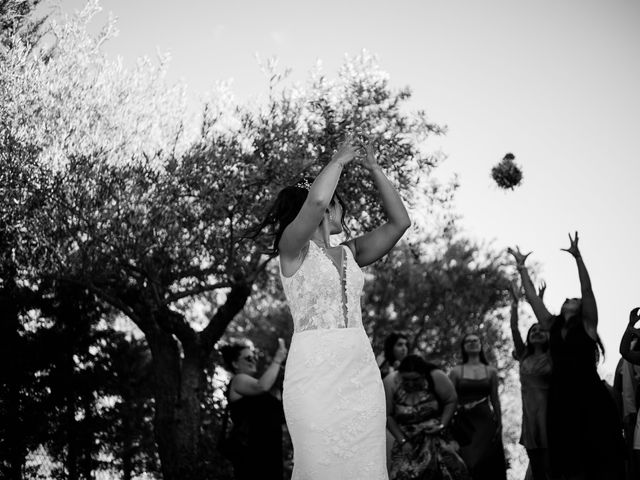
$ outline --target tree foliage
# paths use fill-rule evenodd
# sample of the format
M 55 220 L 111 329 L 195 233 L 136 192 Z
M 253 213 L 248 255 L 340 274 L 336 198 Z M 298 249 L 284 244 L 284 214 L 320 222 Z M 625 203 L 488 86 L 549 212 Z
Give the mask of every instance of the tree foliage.
M 0 212 L 1 299 L 10 303 L 14 315 L 3 327 L 19 346 L 43 337 L 49 346 L 63 337 L 65 349 L 42 358 L 51 365 L 62 355 L 61 369 L 51 369 L 35 381 L 31 376 L 40 366 L 23 365 L 24 377 L 11 379 L 22 409 L 34 411 L 48 401 L 47 420 L 88 434 L 80 444 L 54 436 L 46 441 L 52 454 L 77 468 L 98 468 L 95 441 L 107 445 L 113 463 L 125 476 L 156 469 L 159 455 L 164 478 L 204 478 L 228 469 L 213 452 L 220 411 L 214 344 L 224 336 L 250 336 L 268 359 L 277 336 L 290 336 L 290 323 L 269 257 L 263 254 L 271 241 L 267 234 L 254 241 L 247 238 L 279 190 L 303 177 L 316 175 L 346 132 L 372 135 L 383 167 L 411 207 L 434 219 L 426 231 L 422 221 L 411 239 L 369 270 L 363 315 L 377 350 L 390 329 L 405 328 L 415 332 L 415 346 L 449 365 L 454 361 L 457 338 L 469 328 L 479 329 L 491 345 L 505 345 L 499 317 L 505 279 L 500 257 L 459 237 L 453 241 L 450 201 L 455 185 L 438 183 L 431 174 L 442 158 L 427 151 L 429 137 L 445 132 L 422 112 L 408 112 L 409 89 L 393 89 L 388 76 L 367 52 L 346 60 L 334 78 L 314 69 L 305 84 L 295 84 L 270 61 L 263 66 L 267 77 L 264 98 L 252 103 L 236 104 L 230 91 L 221 87 L 203 107 L 197 123 L 188 113 L 184 85 L 166 82 L 167 58 L 141 59 L 133 69 L 106 55 L 102 47 L 116 31 L 111 20 L 97 36 L 87 32 L 100 6 L 93 0 L 78 15 L 39 25 L 45 34 L 35 42 L 13 34 L 0 51 L 0 188 L 6 206 Z M 346 171 L 338 187 L 348 206 L 352 236 L 376 226 L 383 217 L 374 187 L 364 169 L 356 165 Z M 63 307 L 75 312 L 83 303 L 63 303 L 58 284 L 77 293 L 94 310 L 62 320 L 56 312 Z M 144 334 L 144 340 L 127 339 L 104 320 L 124 315 Z M 42 397 L 54 377 L 65 385 Z M 37 436 L 19 446 L 23 453 L 43 439 Z M 504 348 L 497 348 L 492 358 L 499 363 L 505 360 Z M 35 317 L 33 334 L 25 330 L 28 314 Z M 74 389 L 75 378 L 83 378 L 83 390 Z M 152 424 L 157 448 L 148 441 Z M 82 422 L 70 419 L 82 410 Z
M 105 54 L 101 47 L 115 31 L 111 22 L 95 37 L 86 29 L 99 7 L 93 1 L 75 17 L 52 23 L 37 48 L 18 39 L 2 57 L 0 80 L 2 87 L 0 146 L 9 207 L 2 214 L 3 235 L 9 240 L 3 253 L 20 271 L 20 280 L 36 288 L 52 278 L 88 291 L 105 304 L 129 317 L 143 332 L 150 349 L 155 393 L 155 432 L 165 477 L 200 476 L 202 403 L 213 346 L 259 284 L 266 287 L 269 258 L 263 255 L 267 240 L 249 241 L 245 233 L 259 222 L 264 209 L 281 187 L 320 170 L 339 138 L 347 130 L 375 133 L 383 164 L 408 200 L 431 187 L 423 182 L 438 159 L 424 152 L 424 139 L 442 129 L 428 121 L 424 112 L 406 113 L 402 107 L 409 97 L 408 90 L 392 90 L 387 77 L 367 53 L 347 60 L 334 81 L 316 71 L 306 86 L 289 85 L 285 76 L 272 69 L 266 100 L 254 105 L 238 105 L 219 97 L 205 106 L 199 128 L 192 131 L 184 109 L 184 88 L 165 81 L 166 63 L 143 60 L 131 71 Z M 381 220 L 374 190 L 362 169 L 354 168 L 340 185 L 353 213 L 353 229 L 367 228 Z M 210 303 L 210 315 L 199 324 L 192 321 L 191 309 L 197 301 Z M 362 205 L 375 205 L 364 214 Z

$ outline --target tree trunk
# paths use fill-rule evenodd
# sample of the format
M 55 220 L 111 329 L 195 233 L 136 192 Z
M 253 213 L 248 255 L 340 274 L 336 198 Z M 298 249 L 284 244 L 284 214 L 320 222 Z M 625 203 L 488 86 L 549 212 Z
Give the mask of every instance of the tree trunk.
M 123 480 L 131 480 L 133 471 L 133 451 L 134 453 L 133 441 L 132 414 L 130 406 L 132 401 L 128 393 L 123 399 L 124 403 L 122 410 L 123 433 L 122 454 L 122 460 Z
M 204 479 L 205 475 L 201 463 L 200 449 L 201 405 L 200 395 L 203 389 L 204 368 L 196 352 L 185 349 L 185 358 L 181 360 L 181 354 L 177 340 L 171 335 L 164 332 L 158 332 L 148 339 L 152 353 L 155 384 L 155 436 L 161 461 L 161 468 L 164 480 Z
M 76 403 L 74 393 L 72 389 L 73 368 L 73 359 L 70 354 L 66 359 L 66 366 L 70 369 L 64 372 L 67 376 L 67 389 L 65 401 L 66 413 L 65 411 L 67 446 L 67 456 L 65 460 L 67 471 L 67 480 L 79 480 L 78 463 L 78 431 L 75 417 L 76 413 Z
M 176 313 L 168 309 L 155 312 L 153 320 L 140 325 L 144 332 L 152 354 L 152 366 L 154 374 L 155 398 L 155 437 L 161 462 L 161 469 L 164 480 L 208 480 L 208 462 L 204 459 L 201 451 L 202 403 L 206 380 L 205 367 L 214 344 L 229 323 L 244 306 L 251 291 L 250 285 L 242 284 L 232 288 L 224 305 L 218 311 L 204 331 L 198 334 L 175 318 Z M 175 335 L 166 331 L 173 325 L 178 325 L 179 331 Z M 160 328 L 161 324 L 168 328 Z
M 14 271 L 1 271 L 0 275 L 6 278 L 4 288 L 0 289 L 0 311 L 4 313 L 0 318 L 0 387 L 3 391 L 3 396 L 0 400 L 0 431 L 4 438 L 0 442 L 0 474 L 11 479 L 22 479 L 22 469 L 25 462 L 26 450 L 23 446 L 24 442 L 24 434 L 22 424 L 20 389 L 20 377 L 23 367 L 20 354 L 24 347 L 23 342 L 19 334 L 19 307 L 16 300 L 16 286 L 13 277 Z
M 25 348 L 24 342 L 18 334 L 18 312 L 9 296 L 2 295 L 0 299 L 0 309 L 6 313 L 6 317 L 0 322 L 0 336 L 3 340 L 0 345 L 1 355 L 0 387 L 6 389 L 0 402 L 1 410 L 0 422 L 2 422 L 2 432 L 4 437 L 2 441 L 2 452 L 0 456 L 0 477 L 16 480 L 22 479 L 22 471 L 26 462 L 25 429 L 23 419 L 23 399 L 21 395 L 21 384 L 20 379 L 23 374 L 22 356 Z

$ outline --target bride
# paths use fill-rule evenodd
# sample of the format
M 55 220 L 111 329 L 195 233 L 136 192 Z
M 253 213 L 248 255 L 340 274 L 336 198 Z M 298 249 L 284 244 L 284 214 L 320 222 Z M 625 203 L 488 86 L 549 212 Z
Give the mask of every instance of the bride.
M 356 156 L 358 150 L 348 137 L 312 184 L 307 179 L 285 188 L 280 192 L 263 225 L 272 227 L 274 235 L 273 254 L 279 254 L 281 279 L 294 322 L 294 329 L 284 378 L 283 399 L 286 420 L 293 443 L 294 459 L 293 480 L 387 480 L 385 441 L 386 410 L 383 386 L 371 346 L 362 324 L 360 300 L 364 279 L 361 267 L 371 264 L 386 254 L 397 242 L 410 225 L 410 219 L 399 195 L 378 164 L 371 142 L 364 146 L 365 154 L 363 165 L 368 170 L 379 193 L 388 221 L 373 231 L 337 246 L 331 246 L 330 235 L 343 232 L 345 211 L 344 204 L 335 191 L 342 171 Z

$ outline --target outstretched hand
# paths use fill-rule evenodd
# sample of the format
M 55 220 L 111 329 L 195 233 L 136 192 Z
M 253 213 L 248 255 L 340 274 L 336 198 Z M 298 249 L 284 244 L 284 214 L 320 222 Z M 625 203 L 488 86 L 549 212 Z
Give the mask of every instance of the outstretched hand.
M 337 162 L 344 166 L 355 158 L 359 150 L 354 146 L 352 137 L 349 135 L 347 135 L 342 143 L 338 147 L 338 148 L 334 153 L 331 159 Z
M 366 141 L 362 143 L 361 147 L 364 149 L 365 155 L 362 162 L 363 165 L 367 170 L 372 171 L 377 168 L 379 168 L 379 163 L 374 151 L 374 146 L 373 142 L 370 138 L 366 138 Z
M 628 327 L 627 325 L 627 330 L 634 332 L 636 336 L 640 337 L 640 328 L 636 328 L 635 326 L 638 321 L 640 321 L 640 307 L 636 307 L 630 311 L 629 320 Z
M 538 297 L 542 300 L 547 287 L 545 282 L 543 281 L 542 281 L 539 288 L 538 287 L 537 293 Z
M 284 341 L 282 338 L 278 338 L 278 348 L 274 356 L 273 360 L 278 363 L 282 363 L 286 357 L 287 353 L 287 349 Z
M 576 259 L 580 257 L 581 255 L 578 246 L 578 233 L 576 230 L 574 237 L 572 238 L 570 233 L 569 232 L 570 247 L 567 249 L 560 249 L 567 252 L 571 254 Z
M 518 246 L 517 245 L 514 251 L 512 248 L 508 248 L 508 253 L 512 255 L 514 258 L 516 262 L 517 267 L 523 267 L 527 258 L 532 252 L 526 253 L 528 254 L 523 254 L 520 250 Z

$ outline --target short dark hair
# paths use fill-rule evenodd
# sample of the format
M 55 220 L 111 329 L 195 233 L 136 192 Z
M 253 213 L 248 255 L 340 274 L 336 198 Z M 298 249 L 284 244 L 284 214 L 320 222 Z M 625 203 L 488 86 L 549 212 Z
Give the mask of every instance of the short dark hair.
M 228 371 L 232 373 L 236 373 L 232 363 L 236 362 L 239 358 L 241 353 L 244 349 L 252 348 L 248 345 L 243 343 L 232 343 L 234 344 L 223 345 L 220 349 L 222 356 L 224 366 Z
M 394 354 L 393 350 L 395 345 L 399 339 L 404 339 L 409 341 L 408 335 L 405 332 L 396 331 L 391 333 L 385 338 L 383 350 L 384 352 L 384 357 L 387 362 L 391 364 L 395 361 Z
M 429 391 L 434 391 L 434 387 L 431 372 L 434 370 L 438 369 L 438 366 L 432 363 L 425 361 L 420 355 L 414 354 L 409 354 L 401 361 L 398 367 L 398 373 L 417 373 L 423 376 L 427 381 Z

